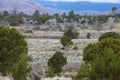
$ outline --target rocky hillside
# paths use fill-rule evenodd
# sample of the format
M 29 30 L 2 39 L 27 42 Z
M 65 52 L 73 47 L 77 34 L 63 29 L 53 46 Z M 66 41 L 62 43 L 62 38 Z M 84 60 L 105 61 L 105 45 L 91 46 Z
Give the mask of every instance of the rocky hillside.
M 13 12 L 15 10 L 17 10 L 17 12 L 21 12 L 21 11 L 27 14 L 34 14 L 32 13 L 36 10 L 39 10 L 41 14 L 42 13 L 51 13 L 51 11 L 47 9 L 39 3 L 31 1 L 32 0 L 0 0 L 0 12 L 2 12 L 6 10 L 6 11 Z

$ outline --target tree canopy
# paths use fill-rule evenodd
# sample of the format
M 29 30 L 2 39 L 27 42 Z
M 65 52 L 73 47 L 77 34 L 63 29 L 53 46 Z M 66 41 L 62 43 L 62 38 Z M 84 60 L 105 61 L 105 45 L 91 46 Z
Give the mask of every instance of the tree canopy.
M 65 35 L 63 36 L 62 36 L 60 40 L 62 45 L 65 47 L 65 46 L 69 46 L 69 45 L 73 44 L 71 37 L 69 37 Z
M 78 70 L 78 74 L 73 78 L 76 80 L 84 79 L 87 80 L 120 80 L 120 67 L 119 69 L 120 63 L 120 39 L 109 38 L 105 38 L 107 39 L 104 39 L 98 42 L 93 44 L 89 44 L 84 48 L 83 55 L 84 65 L 81 66 L 79 72 Z
M 104 52 L 104 55 L 98 56 L 97 57 L 94 61 L 95 62 L 91 65 L 91 69 L 89 71 L 88 78 L 91 80 L 120 80 L 120 67 L 119 69 L 120 63 L 120 57 L 116 57 L 116 56 L 113 50 L 108 48 L 108 50 L 107 48 Z
M 101 36 L 100 35 L 99 42 L 91 44 L 89 44 L 84 48 L 83 53 L 83 59 L 85 63 L 85 65 L 81 67 L 78 73 L 75 77 L 75 80 L 83 79 L 92 80 L 120 80 L 120 76 L 119 78 L 120 72 L 119 73 L 120 69 L 118 66 L 120 66 L 120 60 L 119 62 L 120 58 L 120 35 L 118 33 L 114 32 L 108 32 L 106 33 Z
M 120 35 L 118 33 L 114 32 L 107 32 L 105 33 L 99 37 L 99 41 L 103 40 L 104 39 L 109 38 L 120 39 Z
M 96 55 L 98 56 L 94 59 L 93 63 L 89 64 L 91 65 L 83 64 L 80 68 L 80 69 L 77 74 L 74 78 L 74 80 L 120 80 L 120 67 L 119 69 L 120 63 L 120 56 L 116 56 L 116 55 L 113 50 L 109 48 L 104 48 L 106 49 L 102 52 L 105 54 L 101 55 Z
M 72 80 L 83 80 L 88 77 L 88 74 L 89 70 L 88 66 L 85 65 L 87 64 L 82 63 L 82 64 L 76 76 L 72 78 L 74 79 Z
M 119 50 L 120 52 L 120 40 L 118 39 L 109 38 L 105 39 L 93 44 L 90 44 L 84 48 L 83 53 L 83 58 L 84 56 L 83 60 L 87 63 L 89 63 L 93 62 L 93 60 L 98 56 L 96 55 L 101 55 L 105 54 L 103 53 L 106 48 L 109 48 L 113 50 L 113 51 L 116 55 L 120 55 Z
M 54 70 L 54 73 L 58 74 L 62 71 L 62 67 L 67 64 L 67 60 L 66 57 L 64 57 L 62 52 L 58 51 L 53 55 L 54 56 L 50 58 L 48 62 L 48 66 L 54 68 L 55 72 Z
M 71 30 L 73 29 L 68 29 L 64 34 L 64 35 L 72 38 L 73 39 L 77 38 L 79 35 L 80 34 L 76 31 Z
M 28 50 L 27 43 L 24 38 L 24 36 L 19 33 L 16 29 L 12 28 L 4 27 L 0 27 L 0 72 L 4 75 L 6 75 L 6 73 L 11 73 L 11 72 L 13 65 L 14 65 L 19 62 L 19 61 L 21 58 L 20 56 L 24 54 L 27 54 Z
M 24 54 L 22 56 L 21 54 L 19 61 L 15 64 L 14 64 L 12 68 L 12 72 L 11 72 L 14 80 L 22 80 L 26 79 L 26 75 L 27 77 L 32 68 L 31 69 L 31 65 L 30 67 L 27 61 L 27 56 L 28 55 Z

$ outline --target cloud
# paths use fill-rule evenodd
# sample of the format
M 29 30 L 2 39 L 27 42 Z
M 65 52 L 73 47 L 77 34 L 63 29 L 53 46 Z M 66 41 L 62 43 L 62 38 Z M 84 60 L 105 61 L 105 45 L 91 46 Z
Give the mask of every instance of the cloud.
M 116 3 L 120 3 L 120 0 L 48 0 L 49 1 L 63 1 L 74 2 L 79 1 L 83 1 L 96 2 L 105 2 Z M 46 1 L 47 1 L 47 0 L 46 0 Z

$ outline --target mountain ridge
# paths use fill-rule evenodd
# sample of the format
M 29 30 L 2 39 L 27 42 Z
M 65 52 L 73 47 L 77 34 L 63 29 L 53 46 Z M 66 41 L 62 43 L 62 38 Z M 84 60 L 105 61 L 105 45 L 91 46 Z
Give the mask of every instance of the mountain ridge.
M 19 0 L 0 0 L 0 12 L 2 12 L 6 10 L 7 11 L 11 12 L 15 9 L 17 9 L 18 12 L 22 12 L 21 11 L 27 14 L 33 14 L 35 10 L 39 10 L 41 14 L 46 13 L 52 14 L 55 13 L 61 13 L 65 12 L 67 13 L 72 10 L 74 10 L 75 13 L 84 14 L 95 14 L 93 13 L 99 14 L 108 13 L 110 12 L 112 7 L 117 7 L 118 9 L 118 13 L 120 13 L 120 3 L 105 3 L 93 2 L 95 3 L 86 1 L 70 2 L 64 1 L 63 3 L 62 1 L 56 2 L 58 1 L 54 2 L 50 1 L 32 0 L 21 0 L 23 1 Z
M 49 1 L 33 0 L 35 1 L 42 4 L 43 5 L 48 8 L 52 9 L 53 11 L 56 10 L 54 11 L 59 10 L 57 11 L 62 10 L 68 12 L 68 11 L 73 10 L 77 13 L 82 12 L 89 11 L 93 12 L 91 11 L 96 12 L 102 13 L 109 12 L 110 12 L 112 7 L 117 7 L 119 11 L 120 9 L 120 3 L 105 3 L 95 2 L 81 1 L 75 2 L 71 2 L 63 1 L 65 2 L 60 1 L 56 2 L 58 1 L 55 2 Z
M 16 9 L 18 12 L 23 12 L 27 14 L 33 14 L 35 10 L 39 10 L 41 14 L 46 13 L 52 13 L 52 12 L 39 3 L 33 1 L 27 0 L 21 0 L 23 1 L 19 0 L 0 0 L 0 12 L 6 11 L 11 12 Z

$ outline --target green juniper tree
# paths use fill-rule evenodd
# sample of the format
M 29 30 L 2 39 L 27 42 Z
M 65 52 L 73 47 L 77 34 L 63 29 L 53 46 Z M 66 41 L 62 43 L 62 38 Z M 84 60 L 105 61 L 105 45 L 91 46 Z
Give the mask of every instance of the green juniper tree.
M 27 60 L 27 56 L 28 55 L 24 54 L 22 55 L 21 55 L 20 59 L 17 63 L 13 65 L 12 70 L 12 72 L 11 72 L 14 80 L 25 80 L 26 79 L 26 75 L 27 77 L 30 72 L 32 68 L 31 69 L 31 65 L 30 67 Z
M 107 38 L 120 39 L 120 35 L 118 33 L 114 32 L 107 32 L 105 33 L 99 37 L 99 41 L 100 41 Z
M 48 66 L 54 68 L 55 71 L 53 72 L 56 74 L 60 74 L 61 71 L 62 73 L 62 67 L 67 64 L 67 60 L 66 57 L 64 57 L 62 52 L 58 51 L 53 55 L 54 56 L 50 58 L 48 62 Z
M 8 74 L 10 75 L 12 73 L 13 65 L 16 65 L 21 64 L 21 61 L 25 60 L 25 64 L 26 63 L 25 65 L 23 61 L 23 64 L 27 67 L 28 66 L 27 62 L 25 58 L 27 58 L 26 56 L 28 51 L 27 42 L 25 40 L 24 36 L 20 34 L 17 30 L 13 28 L 1 27 L 0 28 L 0 71 L 2 74 L 4 76 Z M 26 69 L 24 69 L 25 67 L 23 66 L 18 66 L 22 68 L 18 70 L 20 70 L 21 71 Z M 17 70 L 16 68 L 15 70 Z M 17 73 L 16 75 L 18 75 Z M 14 75 L 13 76 L 14 78 Z
M 65 35 L 63 36 L 62 36 L 60 40 L 62 45 L 65 47 L 70 45 L 73 44 L 71 37 L 69 37 Z

